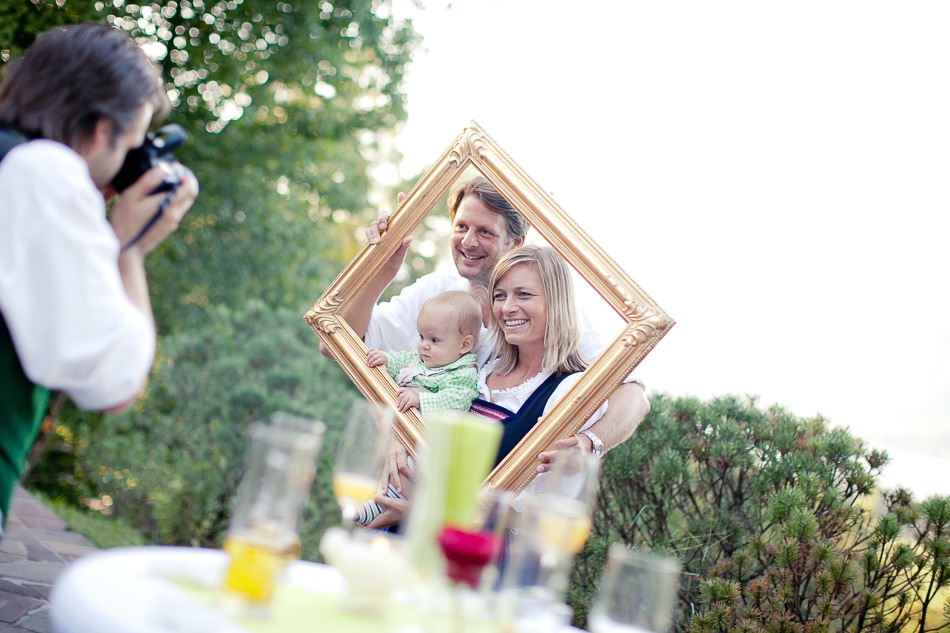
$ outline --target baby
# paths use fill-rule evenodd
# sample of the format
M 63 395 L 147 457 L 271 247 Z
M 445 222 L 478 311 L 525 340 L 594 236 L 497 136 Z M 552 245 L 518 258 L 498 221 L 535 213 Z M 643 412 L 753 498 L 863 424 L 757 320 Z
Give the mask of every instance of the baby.
M 370 367 L 384 366 L 399 388 L 397 394 L 399 411 L 404 412 L 415 406 L 424 415 L 432 410 L 455 409 L 467 411 L 478 394 L 478 373 L 476 357 L 473 352 L 482 323 L 482 311 L 477 301 L 465 291 L 447 291 L 426 300 L 417 318 L 419 342 L 415 351 L 399 351 L 385 352 L 375 349 L 368 350 L 367 361 Z M 382 510 L 378 504 L 371 502 L 365 504 L 358 520 L 363 525 L 370 523 Z M 403 498 L 390 484 L 386 496 Z
M 417 320 L 419 342 L 415 351 L 400 351 L 384 352 L 374 349 L 368 351 L 367 360 L 370 367 L 384 366 L 398 386 L 398 410 L 404 412 L 411 407 L 419 408 L 423 415 L 431 410 L 446 409 L 468 410 L 478 393 L 477 381 L 478 373 L 474 349 L 482 322 L 482 312 L 474 298 L 464 291 L 447 291 L 429 299 L 423 305 Z

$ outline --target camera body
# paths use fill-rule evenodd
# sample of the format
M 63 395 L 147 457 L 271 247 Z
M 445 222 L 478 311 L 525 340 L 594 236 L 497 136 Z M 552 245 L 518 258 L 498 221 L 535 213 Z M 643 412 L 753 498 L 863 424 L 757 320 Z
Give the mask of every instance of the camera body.
M 174 160 L 172 153 L 182 145 L 188 136 L 178 124 L 170 124 L 164 126 L 155 132 L 147 135 L 142 145 L 128 152 L 124 163 L 110 183 L 119 194 L 137 180 L 147 171 L 156 166 L 162 168 L 166 178 L 152 191 L 150 195 L 162 192 L 174 192 L 180 180 L 181 172 L 181 164 Z

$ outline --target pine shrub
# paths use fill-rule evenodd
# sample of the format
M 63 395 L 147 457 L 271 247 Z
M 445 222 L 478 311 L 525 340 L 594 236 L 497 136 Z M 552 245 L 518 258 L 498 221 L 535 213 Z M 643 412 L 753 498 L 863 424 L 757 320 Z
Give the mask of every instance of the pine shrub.
M 575 623 L 583 627 L 609 543 L 616 542 L 677 557 L 683 566 L 675 631 L 693 633 L 782 633 L 948 631 L 946 612 L 950 605 L 946 598 L 950 575 L 950 497 L 934 497 L 917 504 L 908 490 L 878 491 L 877 478 L 888 457 L 885 452 L 870 449 L 845 429 L 833 427 L 821 417 L 802 419 L 779 407 L 759 408 L 753 398 L 723 397 L 708 400 L 653 395 L 651 412 L 631 439 L 606 456 L 591 539 L 575 562 L 569 599 L 575 611 Z

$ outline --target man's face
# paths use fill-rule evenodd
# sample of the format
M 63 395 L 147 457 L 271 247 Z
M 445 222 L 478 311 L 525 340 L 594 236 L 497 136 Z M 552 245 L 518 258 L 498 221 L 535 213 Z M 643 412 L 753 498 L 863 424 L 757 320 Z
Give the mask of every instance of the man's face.
M 470 195 L 464 197 L 458 207 L 453 221 L 452 240 L 452 253 L 454 262 L 460 275 L 470 281 L 487 285 L 492 269 L 500 257 L 509 250 L 523 242 L 523 237 L 513 241 L 509 239 L 503 215 L 495 212 L 484 205 L 478 197 Z
M 143 144 L 153 113 L 153 106 L 145 103 L 139 111 L 129 130 L 112 140 L 112 130 L 115 123 L 110 119 L 100 119 L 90 140 L 83 149 L 79 152 L 87 162 L 90 174 L 97 187 L 103 187 L 110 183 L 121 167 L 129 151 Z

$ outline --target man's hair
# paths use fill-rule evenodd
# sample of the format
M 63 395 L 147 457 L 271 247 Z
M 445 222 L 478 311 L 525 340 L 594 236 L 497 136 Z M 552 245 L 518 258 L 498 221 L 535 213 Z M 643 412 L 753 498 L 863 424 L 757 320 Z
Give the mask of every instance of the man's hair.
M 490 210 L 503 216 L 505 221 L 509 242 L 527 235 L 529 225 L 522 215 L 482 176 L 476 176 L 455 190 L 449 198 L 448 205 L 451 220 L 454 221 L 455 216 L 462 199 L 467 196 L 475 196 Z
M 424 302 L 423 308 L 438 306 L 444 306 L 453 311 L 458 316 L 458 330 L 460 334 L 473 336 L 473 348 L 476 344 L 482 323 L 482 308 L 476 299 L 469 293 L 459 290 L 449 290 L 441 293 L 430 298 Z
M 492 300 L 499 280 L 514 267 L 521 265 L 529 266 L 537 270 L 541 280 L 546 308 L 546 325 L 544 335 L 544 354 L 542 362 L 543 367 L 556 374 L 577 372 L 586 369 L 587 363 L 582 359 L 579 349 L 581 335 L 580 320 L 577 309 L 574 290 L 568 266 L 561 256 L 550 247 L 530 245 L 515 248 L 503 255 L 495 266 L 490 277 L 489 289 Z M 495 338 L 494 348 L 491 357 L 500 359 L 496 369 L 502 374 L 506 374 L 514 368 L 518 358 L 518 347 L 507 342 L 501 327 L 491 310 L 490 329 Z
M 129 130 L 145 103 L 154 106 L 154 119 L 159 120 L 168 115 L 170 108 L 157 67 L 126 34 L 110 26 L 92 23 L 84 23 L 49 30 L 41 35 L 26 51 L 8 64 L 0 88 L 0 125 L 14 126 L 27 136 L 54 140 L 75 148 L 90 140 L 99 120 L 105 118 L 113 120 L 112 141 Z

